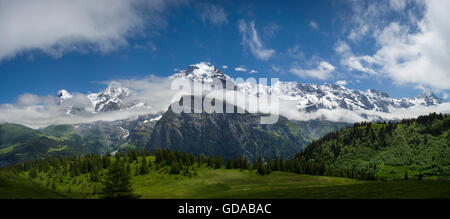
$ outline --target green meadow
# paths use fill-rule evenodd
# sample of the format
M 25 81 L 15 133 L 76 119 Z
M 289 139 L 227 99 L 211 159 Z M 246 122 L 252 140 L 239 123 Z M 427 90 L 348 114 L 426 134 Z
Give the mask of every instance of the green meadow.
M 154 164 L 147 175 L 136 175 L 135 172 L 139 164 L 131 163 L 130 168 L 131 183 L 136 195 L 143 199 L 219 199 L 223 198 L 242 199 L 331 199 L 341 199 L 345 198 L 356 199 L 367 199 L 387 198 L 391 199 L 418 198 L 434 198 L 445 199 L 450 198 L 450 181 L 425 180 L 371 181 L 365 181 L 346 178 L 304 175 L 287 172 L 281 172 L 275 171 L 267 175 L 261 175 L 247 170 L 229 169 L 222 168 L 216 169 L 203 166 L 199 167 L 195 163 L 196 175 L 192 176 L 185 176 L 181 174 L 169 174 L 169 167 L 158 168 Z M 31 179 L 26 171 L 16 175 L 0 170 L 0 198 L 36 198 L 49 199 L 58 198 L 93 199 L 98 198 L 102 187 L 102 183 L 90 181 L 89 174 L 83 174 L 76 177 L 52 175 L 44 172 L 38 173 L 37 177 Z M 151 156 L 150 160 L 154 161 L 155 157 Z
M 268 175 L 261 175 L 245 171 L 221 169 L 217 170 L 207 168 L 203 168 L 198 171 L 198 176 L 187 178 L 171 175 L 151 174 L 134 177 L 132 181 L 136 194 L 141 195 L 141 198 L 160 199 L 169 198 L 203 198 L 207 198 L 268 199 L 272 198 L 279 199 L 330 199 L 353 198 L 363 199 L 368 198 L 387 198 L 391 199 L 404 198 L 450 198 L 450 181 L 444 181 L 427 180 L 421 181 L 414 180 L 406 181 L 362 181 L 353 179 L 334 177 L 299 175 L 294 173 L 280 172 L 273 172 Z

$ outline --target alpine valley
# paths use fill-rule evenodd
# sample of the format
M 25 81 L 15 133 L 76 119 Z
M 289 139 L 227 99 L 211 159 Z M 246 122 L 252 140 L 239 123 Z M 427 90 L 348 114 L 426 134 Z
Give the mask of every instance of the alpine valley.
M 162 147 L 189 153 L 228 157 L 247 156 L 251 161 L 261 155 L 265 158 L 285 157 L 291 158 L 314 140 L 318 139 L 326 134 L 347 126 L 353 122 L 364 121 L 397 120 L 404 119 L 395 114 L 398 110 L 411 111 L 418 107 L 432 112 L 434 108 L 447 102 L 428 91 L 417 97 L 396 99 L 383 92 L 370 89 L 366 91 L 353 90 L 337 84 L 303 84 L 299 82 L 278 82 L 271 85 L 262 85 L 249 82 L 238 83 L 218 68 L 203 62 L 192 65 L 167 79 L 184 79 L 190 82 L 200 82 L 211 85 L 215 79 L 223 82 L 232 81 L 235 89 L 242 94 L 257 98 L 264 94 L 278 96 L 282 104 L 286 103 L 293 107 L 281 107 L 280 117 L 277 123 L 270 125 L 259 124 L 261 114 L 243 113 L 220 114 L 216 113 L 174 113 L 168 105 L 156 113 L 153 104 L 142 99 L 138 88 L 125 86 L 119 82 L 111 82 L 106 89 L 98 93 L 80 94 L 73 94 L 65 90 L 58 91 L 55 100 L 58 109 L 67 117 L 108 115 L 108 113 L 123 113 L 130 116 L 112 121 L 99 119 L 95 121 L 65 124 L 56 123 L 46 127 L 31 128 L 26 124 L 13 124 L 3 122 L 0 126 L 0 165 L 4 166 L 24 161 L 41 159 L 46 157 L 75 156 L 89 154 L 102 154 L 133 149 L 146 149 L 152 152 Z M 335 116 L 337 111 L 340 115 L 350 114 L 346 118 Z

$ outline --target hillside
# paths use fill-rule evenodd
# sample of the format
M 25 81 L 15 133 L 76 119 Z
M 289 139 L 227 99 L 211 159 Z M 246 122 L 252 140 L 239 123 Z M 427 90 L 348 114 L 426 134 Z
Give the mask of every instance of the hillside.
M 329 133 L 322 138 L 312 143 L 303 151 L 296 156 L 298 159 L 316 162 L 324 162 L 332 168 L 336 168 L 351 169 L 360 172 L 375 174 L 379 177 L 396 178 L 403 178 L 406 173 L 411 177 L 428 176 L 441 176 L 445 177 L 450 175 L 450 116 L 444 115 L 431 114 L 427 116 L 421 116 L 416 119 L 404 120 L 400 122 L 386 123 L 356 123 L 353 127 L 341 129 L 340 131 Z
M 81 134 L 75 131 L 73 125 L 66 125 L 52 126 L 39 130 L 35 130 L 21 125 L 13 124 L 0 124 L 0 166 L 4 166 L 20 162 L 45 158 L 50 157 L 73 156 L 81 155 L 91 153 L 100 153 L 104 151 L 106 143 L 104 134 L 99 130 L 90 129 L 88 133 Z

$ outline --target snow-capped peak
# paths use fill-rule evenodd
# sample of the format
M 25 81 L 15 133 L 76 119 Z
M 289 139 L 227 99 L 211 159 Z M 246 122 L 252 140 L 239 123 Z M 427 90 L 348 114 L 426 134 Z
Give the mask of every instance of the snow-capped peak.
M 60 99 L 64 99 L 63 100 L 72 98 L 72 96 L 67 90 L 61 89 L 63 90 L 59 90 L 57 93 L 57 95 Z
M 124 107 L 132 107 L 124 101 L 124 99 L 134 94 L 129 88 L 123 87 L 119 82 L 112 81 L 105 90 L 98 93 L 92 93 L 87 95 L 87 98 L 91 101 L 94 108 L 96 112 L 112 111 L 119 110 Z
M 437 97 L 430 91 L 426 91 L 424 92 L 416 98 L 414 99 L 420 101 L 422 105 L 436 105 L 447 102 L 444 99 Z
M 188 79 L 188 80 L 202 82 L 200 81 L 207 82 L 213 82 L 214 79 L 225 80 L 230 79 L 228 78 L 230 77 L 225 74 L 218 68 L 205 62 L 199 62 L 201 63 L 191 65 L 186 69 L 179 72 L 171 76 L 171 78 L 175 78 Z
M 294 81 L 279 81 L 269 86 L 248 82 L 236 84 L 234 81 L 233 89 L 236 87 L 239 91 L 247 95 L 259 97 L 266 95 L 277 95 L 280 100 L 287 101 L 295 105 L 297 110 L 301 112 L 323 112 L 323 110 L 348 110 L 358 114 L 364 117 L 371 113 L 383 112 L 384 113 L 390 113 L 397 109 L 404 109 L 416 106 L 436 106 L 447 101 L 437 97 L 428 91 L 417 97 L 411 98 L 391 98 L 387 93 L 373 89 L 362 91 L 348 88 L 343 85 L 333 84 L 307 84 Z M 146 104 L 145 101 L 139 101 L 135 92 L 131 89 L 123 86 L 121 83 L 112 81 L 105 90 L 97 93 L 89 93 L 86 98 L 90 100 L 91 106 L 76 106 L 71 102 L 72 95 L 65 90 L 58 90 L 59 104 L 67 109 L 67 113 L 70 114 L 85 110 L 95 113 L 97 112 L 116 111 L 124 109 L 128 109 L 133 110 L 151 107 Z M 216 78 L 222 82 L 231 81 L 231 78 L 218 68 L 206 62 L 191 65 L 186 69 L 180 71 L 168 78 L 179 78 L 210 85 L 212 90 L 217 88 L 213 83 Z
M 280 81 L 271 86 L 256 85 L 251 83 L 243 83 L 237 85 L 240 91 L 248 95 L 253 95 L 257 96 L 262 93 L 279 95 L 277 96 L 282 100 L 297 101 L 297 109 L 300 111 L 313 112 L 321 109 L 332 110 L 342 109 L 349 110 L 356 112 L 371 111 L 385 112 L 388 113 L 393 108 L 408 108 L 414 106 L 431 106 L 446 102 L 430 93 L 426 93 L 416 98 L 400 98 L 402 99 L 391 98 L 387 93 L 371 89 L 364 91 L 348 89 L 345 86 L 333 84 L 324 84 L 320 85 L 314 84 L 304 84 L 297 82 L 286 82 Z

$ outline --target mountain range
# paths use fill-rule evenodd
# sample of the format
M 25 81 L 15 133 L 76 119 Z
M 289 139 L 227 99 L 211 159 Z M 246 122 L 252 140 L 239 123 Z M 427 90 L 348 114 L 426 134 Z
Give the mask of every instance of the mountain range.
M 287 82 L 279 81 L 272 85 L 263 85 L 250 82 L 234 83 L 237 90 L 243 94 L 258 97 L 262 95 L 276 95 L 280 100 L 294 104 L 295 110 L 301 113 L 321 113 L 322 111 L 345 110 L 354 112 L 363 119 L 368 120 L 383 120 L 392 119 L 392 117 L 385 117 L 390 113 L 400 109 L 407 109 L 419 106 L 425 107 L 436 106 L 447 101 L 436 96 L 432 93 L 427 91 L 417 97 L 401 98 L 392 98 L 387 93 L 373 89 L 362 91 L 353 89 L 349 89 L 344 86 L 335 84 L 305 84 L 295 81 Z M 105 90 L 97 93 L 91 93 L 86 96 L 90 103 L 88 107 L 76 106 L 67 103 L 67 114 L 75 113 L 79 111 L 86 110 L 94 113 L 150 107 L 145 101 L 139 101 L 138 98 L 133 98 L 136 94 L 132 88 L 125 87 L 117 82 L 111 82 Z M 186 69 L 178 72 L 169 77 L 171 79 L 185 79 L 192 82 L 201 82 L 205 84 L 212 83 L 216 79 L 223 82 L 230 80 L 232 84 L 234 80 L 218 68 L 203 62 L 202 63 L 191 65 Z M 72 95 L 67 90 L 61 90 L 58 92 L 59 102 L 63 105 L 72 99 Z M 317 117 L 325 120 L 331 120 L 325 115 Z
M 90 153 L 103 154 L 119 150 L 136 149 L 147 149 L 151 151 L 160 148 L 167 148 L 197 154 L 221 155 L 225 157 L 247 156 L 250 160 L 260 155 L 267 157 L 282 156 L 289 159 L 311 142 L 330 132 L 349 125 L 345 122 L 331 121 L 325 116 L 315 119 L 297 120 L 281 114 L 277 123 L 269 125 L 259 124 L 261 113 L 231 113 L 227 114 L 211 113 L 174 113 L 169 105 L 159 113 L 140 114 L 129 118 L 112 121 L 99 121 L 76 124 L 54 125 L 38 129 L 33 129 L 17 124 L 0 124 L 0 165 L 7 165 L 13 163 L 45 157 L 79 155 Z M 383 92 L 370 89 L 366 91 L 353 90 L 337 84 L 304 84 L 297 82 L 278 82 L 272 85 L 263 85 L 246 82 L 238 83 L 219 69 L 206 63 L 198 63 L 173 75 L 169 79 L 183 79 L 193 82 L 201 82 L 205 84 L 212 84 L 216 78 L 223 83 L 228 81 L 233 83 L 233 88 L 243 94 L 259 98 L 262 94 L 277 95 L 281 101 L 292 103 L 294 107 L 283 107 L 295 114 L 321 113 L 325 111 L 346 110 L 356 113 L 366 118 L 371 118 L 368 113 L 389 113 L 397 109 L 407 109 L 418 106 L 438 106 L 446 101 L 427 92 L 418 97 L 396 99 Z M 97 93 L 82 95 L 84 101 L 78 101 L 80 94 L 72 94 L 65 90 L 57 91 L 57 103 L 69 117 L 79 114 L 101 114 L 111 112 L 119 112 L 138 109 L 142 112 L 151 107 L 151 103 L 139 99 L 139 91 L 131 87 L 126 87 L 118 82 L 112 82 L 106 89 Z

